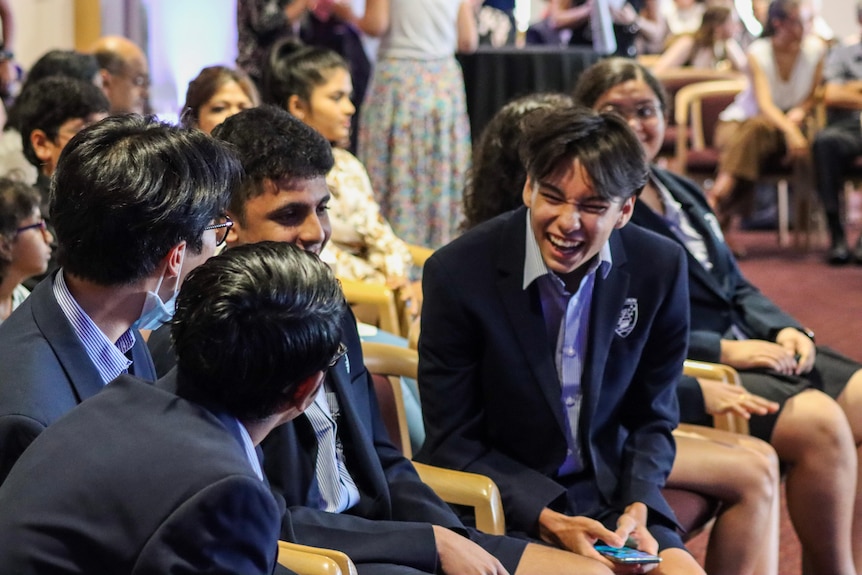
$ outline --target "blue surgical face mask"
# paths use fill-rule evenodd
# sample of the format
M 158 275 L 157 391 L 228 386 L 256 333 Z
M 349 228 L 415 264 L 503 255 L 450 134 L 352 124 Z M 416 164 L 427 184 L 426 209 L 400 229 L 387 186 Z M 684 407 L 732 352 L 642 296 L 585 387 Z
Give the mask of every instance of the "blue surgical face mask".
M 163 301 L 158 294 L 160 288 L 167 270 L 163 273 L 155 289 L 147 292 L 140 317 L 131 325 L 132 329 L 143 330 L 156 330 L 164 324 L 171 320 L 175 312 L 176 302 L 179 289 L 180 274 L 183 262 L 181 259 L 180 268 L 177 277 L 176 284 L 173 293 L 167 301 Z

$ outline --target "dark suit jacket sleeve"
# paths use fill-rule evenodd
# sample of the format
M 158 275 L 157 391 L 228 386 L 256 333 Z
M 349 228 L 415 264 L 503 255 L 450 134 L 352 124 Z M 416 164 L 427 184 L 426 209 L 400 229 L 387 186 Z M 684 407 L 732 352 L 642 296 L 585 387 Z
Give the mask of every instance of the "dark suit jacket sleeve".
M 557 482 L 495 448 L 485 441 L 483 428 L 484 412 L 480 378 L 481 352 L 479 346 L 482 336 L 478 318 L 471 316 L 448 271 L 439 257 L 432 256 L 426 263 L 423 273 L 423 305 L 419 377 L 426 436 L 426 443 L 415 459 L 440 466 L 488 475 L 494 479 L 501 491 L 508 528 L 534 534 L 540 512 L 563 494 L 564 490 Z M 491 299 L 495 294 L 485 294 Z
M 171 573 L 176 575 L 208 573 L 213 574 L 270 574 L 275 568 L 281 517 L 274 498 L 265 484 L 247 476 L 232 476 L 211 485 L 192 495 L 167 517 L 141 550 L 131 574 Z
M 45 428 L 44 424 L 30 417 L 14 414 L 0 416 L 0 486 L 4 482 L 12 467 L 23 452 Z
M 347 513 L 328 513 L 306 507 L 292 507 L 284 517 L 281 532 L 283 539 L 307 545 L 334 548 L 347 554 L 356 563 L 385 563 L 413 568 L 426 573 L 436 573 L 438 556 L 431 524 L 405 521 L 380 520 L 360 517 Z

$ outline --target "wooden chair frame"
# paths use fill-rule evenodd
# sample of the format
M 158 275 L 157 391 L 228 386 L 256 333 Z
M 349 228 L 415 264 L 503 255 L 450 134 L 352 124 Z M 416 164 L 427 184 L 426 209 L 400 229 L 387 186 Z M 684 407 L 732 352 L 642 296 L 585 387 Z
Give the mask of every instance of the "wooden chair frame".
M 705 362 L 693 360 L 684 360 L 683 374 L 691 377 L 711 379 L 738 386 L 744 392 L 738 373 L 734 368 L 723 364 Z M 734 413 L 727 413 L 720 415 L 716 415 L 713 419 L 715 428 L 727 431 L 748 435 L 749 431 L 748 420 Z
M 357 575 L 357 568 L 346 554 L 340 551 L 297 544 L 284 541 L 278 541 L 278 563 L 294 571 L 300 575 Z
M 505 523 L 500 492 L 494 481 L 485 476 L 462 471 L 446 469 L 414 462 L 415 467 L 423 482 L 429 485 L 443 500 L 453 504 L 474 507 L 477 528 L 483 532 L 499 535 L 505 534 Z M 412 457 L 406 416 L 403 405 L 400 377 L 418 378 L 418 353 L 413 349 L 375 342 L 363 342 L 362 347 L 366 367 L 371 374 L 386 375 L 396 400 L 399 430 L 406 457 Z

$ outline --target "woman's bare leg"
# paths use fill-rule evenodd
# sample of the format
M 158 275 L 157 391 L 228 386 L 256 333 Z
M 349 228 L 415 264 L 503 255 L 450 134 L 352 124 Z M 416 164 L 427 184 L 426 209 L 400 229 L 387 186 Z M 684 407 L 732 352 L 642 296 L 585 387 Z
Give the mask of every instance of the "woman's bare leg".
M 778 487 L 779 475 L 777 455 L 768 444 L 755 438 L 699 426 L 682 425 L 675 435 L 677 443 L 677 456 L 667 483 L 668 487 L 683 488 L 715 498 L 722 502 L 722 509 L 713 526 L 708 545 L 705 566 L 709 575 L 776 575 L 778 562 Z
M 844 390 L 837 400 L 845 414 L 850 425 L 856 447 L 857 459 L 857 476 L 855 496 L 855 503 L 853 512 L 852 543 L 856 573 L 862 573 L 862 465 L 858 465 L 862 458 L 862 371 L 857 371 L 851 378 Z
M 839 404 L 821 392 L 809 389 L 788 400 L 778 418 L 771 441 L 782 462 L 789 464 L 786 480 L 786 490 L 788 511 L 803 548 L 808 556 L 815 575 L 856 575 L 851 542 L 851 531 L 853 520 L 853 505 L 856 500 L 857 462 L 856 445 L 847 419 Z

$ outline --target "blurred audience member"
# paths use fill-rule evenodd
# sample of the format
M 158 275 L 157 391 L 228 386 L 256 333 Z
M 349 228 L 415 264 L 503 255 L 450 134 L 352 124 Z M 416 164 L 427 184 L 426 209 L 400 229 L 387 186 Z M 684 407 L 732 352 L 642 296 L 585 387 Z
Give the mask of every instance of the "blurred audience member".
M 39 58 L 28 71 L 21 92 L 26 90 L 29 85 L 49 76 L 65 76 L 93 83 L 101 88 L 101 77 L 98 63 L 94 56 L 70 50 L 51 50 Z M 8 111 L 7 121 L 0 136 L 0 176 L 15 173 L 16 178 L 29 183 L 36 183 L 38 174 L 37 167 L 31 164 L 24 155 L 21 140 L 20 123 L 17 106 L 13 105 Z
M 29 85 L 19 97 L 15 107 L 25 156 L 39 171 L 36 185 L 42 194 L 42 215 L 50 221 L 50 214 L 48 206 L 50 179 L 56 168 L 60 154 L 70 139 L 85 127 L 105 117 L 108 112 L 109 103 L 100 89 L 91 83 L 64 76 L 51 76 Z
M 727 231 L 734 216 L 748 213 L 752 207 L 754 186 L 766 166 L 785 157 L 792 162 L 796 181 L 810 186 L 809 142 L 804 132 L 806 122 L 813 107 L 815 90 L 820 84 L 825 47 L 820 39 L 810 34 L 811 12 L 801 0 L 773 0 L 768 10 L 768 21 L 761 38 L 752 43 L 747 50 L 749 83 L 747 87 L 721 115 L 714 137 L 721 153 L 715 184 L 708 193 L 722 229 Z
M 637 54 L 661 54 L 665 48 L 668 32 L 667 24 L 662 9 L 662 4 L 661 0 L 644 0 L 643 5 L 639 13 L 639 19 L 640 31 L 636 40 Z
M 40 210 L 40 196 L 37 190 L 25 183 L 0 177 L 0 324 L 29 296 L 29 290 L 22 285 L 23 281 L 46 271 L 51 254 L 52 237 L 46 226 Z
M 862 39 L 858 38 L 852 45 L 833 48 L 827 59 L 824 71 L 825 90 L 824 103 L 829 109 L 829 125 L 817 132 L 813 144 L 813 157 L 818 191 L 826 216 L 831 244 L 826 260 L 833 265 L 844 265 L 852 260 L 862 265 L 862 235 L 858 238 L 852 254 L 849 249 L 841 214 L 841 196 L 847 171 L 862 153 L 862 132 L 860 128 L 860 111 L 862 107 Z M 856 14 L 858 22 L 862 27 L 862 2 L 856 2 Z
M 149 70 L 146 56 L 138 46 L 126 38 L 119 36 L 107 36 L 98 40 L 91 50 L 100 64 L 103 90 L 111 103 L 111 114 L 134 113 L 142 114 L 148 111 Z
M 733 9 L 724 5 L 715 5 L 707 8 L 703 15 L 702 24 L 694 34 L 685 34 L 677 38 L 667 49 L 652 68 L 654 73 L 659 74 L 668 69 L 682 67 L 722 70 L 731 70 L 744 71 L 747 65 L 745 52 L 736 40 L 738 29 L 738 20 Z
M 0 96 L 4 101 L 12 96 L 14 84 L 18 80 L 19 70 L 16 64 L 14 51 L 15 31 L 14 19 L 10 0 L 0 0 L 0 32 L 2 32 L 2 41 L 0 41 Z
M 200 129 L 208 134 L 227 118 L 243 110 L 257 106 L 259 102 L 258 91 L 249 77 L 240 71 L 223 66 L 211 66 L 203 69 L 189 84 L 181 115 L 181 121 L 187 127 Z
M 359 160 L 343 148 L 348 139 L 351 117 L 355 110 L 350 100 L 351 80 L 346 61 L 333 51 L 323 48 L 305 46 L 288 40 L 273 51 L 267 76 L 265 100 L 285 109 L 321 134 L 331 145 L 335 164 L 325 178 L 332 196 L 328 206 L 333 236 L 320 256 L 333 266 L 337 275 L 345 279 L 383 283 L 398 291 L 402 300 L 418 313 L 418 286 L 411 286 L 412 258 L 407 244 L 396 236 L 391 227 L 381 216 L 367 172 Z
M 238 55 L 236 61 L 237 66 L 252 78 L 258 87 L 262 86 L 263 73 L 271 48 L 279 41 L 289 37 L 298 37 L 300 20 L 306 13 L 313 0 L 237 0 Z
M 473 51 L 478 43 L 474 10 L 478 0 L 367 0 L 364 15 L 356 21 L 364 33 L 382 38 L 372 81 L 362 112 L 359 137 L 359 156 L 367 169 L 383 215 L 391 224 L 397 235 L 412 244 L 435 248 L 448 242 L 456 235 L 461 212 L 460 197 L 470 160 L 471 141 L 462 71 L 454 56 L 455 50 Z
M 664 4 L 664 9 L 663 13 L 666 23 L 668 29 L 668 33 L 671 38 L 685 34 L 692 34 L 696 32 L 700 26 L 703 14 L 706 8 L 706 3 L 702 0 L 673 0 Z
M 596 12 L 595 2 L 607 0 L 549 0 L 547 21 L 549 28 L 558 34 L 563 44 L 598 48 L 591 21 Z M 608 5 L 609 15 L 612 20 L 614 37 L 616 45 L 614 54 L 633 57 L 637 54 L 636 41 L 642 30 L 649 41 L 653 40 L 658 36 L 664 36 L 662 29 L 653 22 L 642 17 L 639 13 L 643 9 L 645 0 L 629 0 L 624 2 L 617 8 Z

